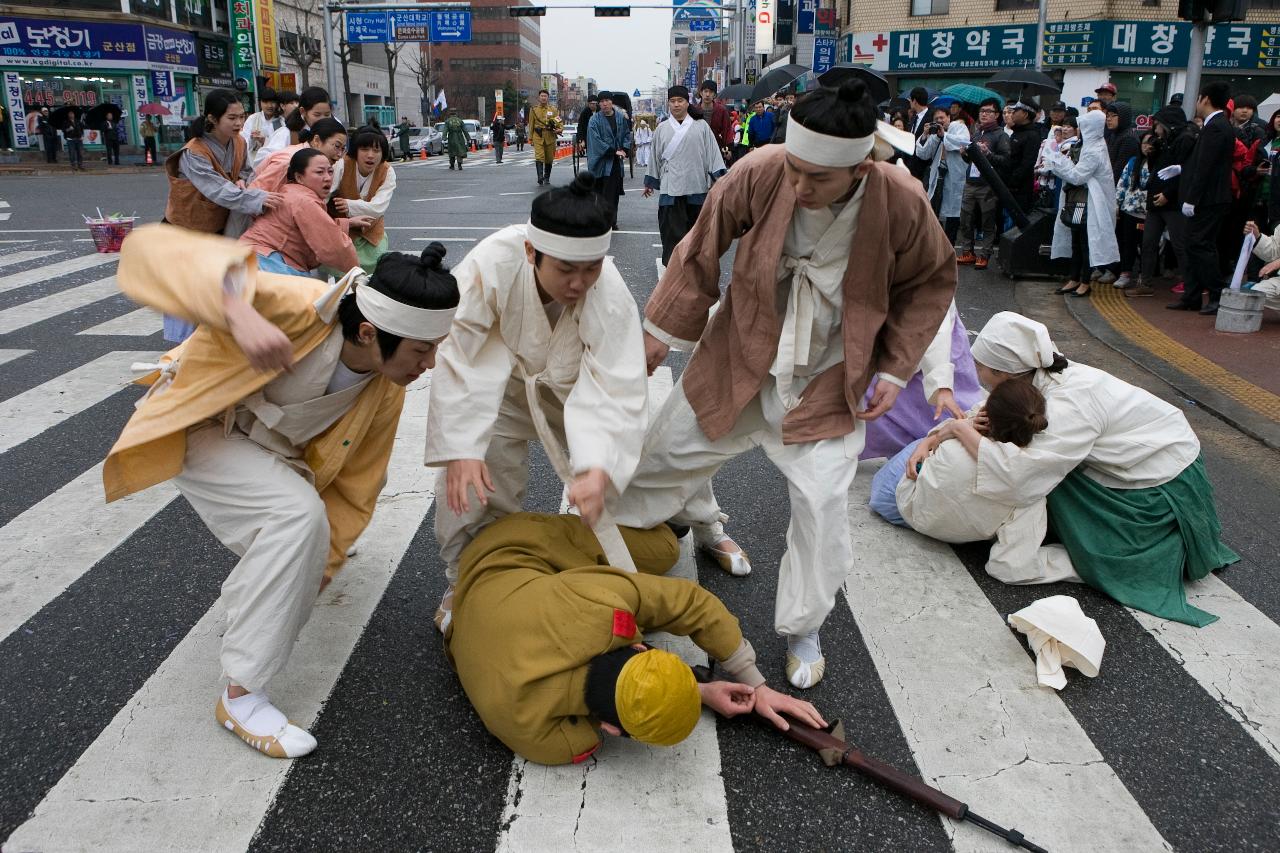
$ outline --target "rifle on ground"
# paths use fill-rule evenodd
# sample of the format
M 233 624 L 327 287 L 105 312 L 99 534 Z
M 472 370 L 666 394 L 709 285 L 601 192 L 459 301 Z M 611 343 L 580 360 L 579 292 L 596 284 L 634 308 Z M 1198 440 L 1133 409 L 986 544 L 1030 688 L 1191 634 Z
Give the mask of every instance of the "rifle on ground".
M 1017 829 L 1006 829 L 972 812 L 968 806 L 917 778 L 877 759 L 866 755 L 846 742 L 841 723 L 835 720 L 827 729 L 819 729 L 789 718 L 790 729 L 784 732 L 777 729 L 772 722 L 758 715 L 752 714 L 756 721 L 770 729 L 817 752 L 827 766 L 847 765 L 887 787 L 955 820 L 970 822 L 1000 837 L 1015 847 L 1038 853 L 1048 853 L 1045 849 L 1029 841 Z M 698 680 L 704 683 L 714 680 L 708 667 L 694 666 L 693 670 Z

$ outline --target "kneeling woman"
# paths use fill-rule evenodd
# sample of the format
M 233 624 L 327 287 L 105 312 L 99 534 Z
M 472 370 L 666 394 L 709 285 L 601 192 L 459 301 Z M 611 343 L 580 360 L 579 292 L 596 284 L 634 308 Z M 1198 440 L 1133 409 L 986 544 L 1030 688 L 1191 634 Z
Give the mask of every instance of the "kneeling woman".
M 124 243 L 117 277 L 122 291 L 133 300 L 199 324 L 183 348 L 170 354 L 103 465 L 107 500 L 115 500 L 170 479 L 214 535 L 240 558 L 221 588 L 222 603 L 228 619 L 219 660 L 228 684 L 214 703 L 217 723 L 269 757 L 294 758 L 314 750 L 317 741 L 272 704 L 265 690 L 282 670 L 327 578 L 338 572 L 350 547 L 369 522 L 383 486 L 407 386 L 433 366 L 437 347 L 447 334 L 459 299 L 456 280 L 443 266 L 444 247 L 433 243 L 419 259 L 397 253 L 385 255 L 371 279 L 358 271 L 331 285 L 260 272 L 248 246 L 159 224 L 138 229 Z
M 372 219 L 372 224 L 364 228 L 352 238 L 360 266 L 367 272 L 372 272 L 379 258 L 387 251 L 388 244 L 383 221 L 396 187 L 395 170 L 389 165 L 390 149 L 386 138 L 381 132 L 364 126 L 355 133 L 340 171 L 335 167 L 336 189 L 330 203 L 332 212 L 341 217 L 363 216 Z
M 332 187 L 333 167 L 323 152 L 314 148 L 305 148 L 296 152 L 290 161 L 281 206 L 258 219 L 239 239 L 257 252 L 259 269 L 268 272 L 309 277 L 310 271 L 322 265 L 344 273 L 357 265 L 356 253 L 347 229 L 362 229 L 373 223 L 369 216 L 335 220 L 327 212 L 325 202 Z
M 1020 507 L 1046 496 L 1050 524 L 1066 548 L 1081 579 L 1125 604 L 1160 617 L 1204 627 L 1218 618 L 1186 603 L 1183 579 L 1195 580 L 1240 558 L 1219 541 L 1220 524 L 1196 436 L 1180 411 L 1146 391 L 1092 367 L 1070 363 L 1055 350 L 1045 325 L 1012 312 L 999 312 L 988 322 L 972 346 L 982 384 L 992 388 L 1018 377 L 1028 379 L 1045 396 L 1048 427 L 1024 447 L 984 439 L 971 420 L 945 425 L 977 463 L 975 494 Z M 936 436 L 920 445 L 908 462 L 910 473 L 937 445 Z
M 875 474 L 869 506 L 887 520 L 947 543 L 965 543 L 994 539 L 985 571 L 994 578 L 1008 584 L 1038 584 L 1062 581 L 1081 581 L 1062 545 L 1043 545 L 1047 527 L 1046 501 L 1042 498 L 1020 507 L 974 494 L 977 464 L 959 441 L 946 441 L 973 424 L 962 419 L 946 421 L 933 435 L 907 445 Z M 995 387 L 975 418 L 980 424 L 985 416 L 987 439 L 1025 448 L 1047 425 L 1045 398 L 1029 381 L 1006 381 Z M 907 476 L 907 462 L 923 441 L 935 448 L 927 463 Z

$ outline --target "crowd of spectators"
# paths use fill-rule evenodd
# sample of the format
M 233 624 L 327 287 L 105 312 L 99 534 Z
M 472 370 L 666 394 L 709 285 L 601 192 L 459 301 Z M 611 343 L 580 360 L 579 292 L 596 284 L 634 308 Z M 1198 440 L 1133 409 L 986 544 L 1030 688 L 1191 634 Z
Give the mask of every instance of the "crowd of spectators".
M 920 179 L 956 249 L 958 264 L 987 269 L 1000 233 L 1015 221 L 1013 207 L 1025 215 L 1039 209 L 1056 218 L 1052 256 L 1067 261 L 1068 276 L 1057 292 L 1086 297 L 1094 286 L 1116 286 L 1128 297 L 1152 296 L 1154 279 L 1176 273 L 1171 309 L 1217 314 L 1220 294 L 1236 265 L 1248 225 L 1268 236 L 1280 221 L 1280 182 L 1271 178 L 1280 153 L 1280 109 L 1264 120 L 1253 95 L 1232 92 L 1228 82 L 1205 83 L 1197 94 L 1189 120 L 1178 94 L 1137 131 L 1132 105 L 1118 99 L 1114 84 L 1102 84 L 1083 113 L 1058 101 L 1044 110 L 1028 96 L 1005 104 L 995 99 L 931 108 L 929 93 L 921 87 L 911 92 L 907 108 L 887 116 L 894 125 L 916 135 L 916 151 L 905 165 Z M 1259 278 L 1259 260 L 1252 259 L 1245 278 Z

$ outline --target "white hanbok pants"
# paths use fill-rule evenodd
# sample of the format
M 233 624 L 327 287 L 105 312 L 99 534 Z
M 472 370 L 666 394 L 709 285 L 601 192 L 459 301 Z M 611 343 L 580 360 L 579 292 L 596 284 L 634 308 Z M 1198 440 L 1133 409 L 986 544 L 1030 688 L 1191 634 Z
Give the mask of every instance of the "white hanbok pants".
M 436 496 L 435 534 L 446 569 L 446 580 L 451 587 L 457 583 L 460 554 L 485 526 L 502 517 L 522 511 L 529 477 L 528 458 L 528 442 L 539 438 L 529 411 L 525 387 L 522 381 L 512 379 L 506 388 L 485 457 L 494 492 L 489 494 L 487 506 L 480 504 L 474 492 L 467 494 L 471 509 L 456 516 L 445 501 L 447 468 L 440 468 L 435 485 Z M 543 386 L 539 386 L 540 400 L 549 425 L 559 439 L 562 447 L 567 445 L 563 425 L 563 405 Z
M 647 431 L 638 471 L 619 501 L 615 516 L 620 525 L 649 528 L 667 521 L 693 525 L 712 525 L 720 521 L 720 508 L 711 489 L 711 479 L 724 463 L 754 447 L 760 447 L 787 480 L 791 512 L 784 554 L 779 565 L 774 627 L 780 635 L 802 635 L 818 629 L 834 606 L 837 593 L 853 567 L 848 498 L 866 433 L 862 420 L 847 436 L 800 444 L 783 445 L 782 420 L 785 413 L 771 376 L 728 434 L 714 442 L 706 437 L 679 381 Z
M 183 471 L 172 481 L 219 541 L 241 558 L 221 587 L 221 600 L 228 619 L 222 645 L 221 662 L 225 677 L 252 692 L 260 692 L 286 664 L 298 634 L 310 616 L 324 575 L 329 549 L 329 526 L 326 508 L 302 461 L 291 462 L 237 432 L 226 438 L 221 422 L 193 430 L 188 436 Z

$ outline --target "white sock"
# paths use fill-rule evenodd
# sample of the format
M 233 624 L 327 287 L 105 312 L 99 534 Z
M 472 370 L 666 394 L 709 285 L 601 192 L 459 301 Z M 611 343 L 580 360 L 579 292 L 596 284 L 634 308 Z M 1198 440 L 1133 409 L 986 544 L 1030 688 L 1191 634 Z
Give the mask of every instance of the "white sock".
M 224 703 L 228 710 L 245 730 L 256 737 L 267 737 L 278 736 L 288 723 L 287 717 L 273 705 L 264 693 L 249 693 L 240 697 L 232 698 L 224 691 Z
M 822 657 L 821 648 L 817 629 L 807 634 L 795 636 L 787 635 L 788 652 L 803 662 L 811 664 L 818 662 Z

